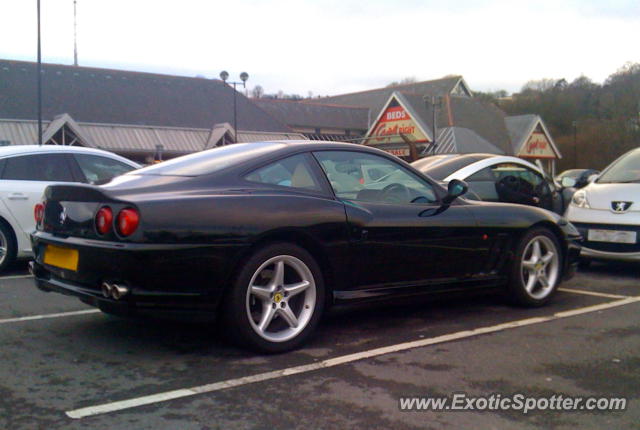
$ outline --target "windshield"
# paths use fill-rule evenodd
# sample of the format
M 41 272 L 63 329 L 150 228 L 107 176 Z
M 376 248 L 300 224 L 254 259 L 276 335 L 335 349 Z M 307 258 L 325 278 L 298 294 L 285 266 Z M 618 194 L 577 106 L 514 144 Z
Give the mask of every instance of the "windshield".
M 639 148 L 624 155 L 616 161 L 605 170 L 597 181 L 599 183 L 635 183 L 640 182 L 640 148 Z
M 180 157 L 134 171 L 128 174 L 135 175 L 190 176 L 198 176 L 219 171 L 229 166 L 247 161 L 251 159 L 282 148 L 285 145 L 281 143 L 263 142 L 257 143 L 245 143 L 233 144 L 204 151 Z

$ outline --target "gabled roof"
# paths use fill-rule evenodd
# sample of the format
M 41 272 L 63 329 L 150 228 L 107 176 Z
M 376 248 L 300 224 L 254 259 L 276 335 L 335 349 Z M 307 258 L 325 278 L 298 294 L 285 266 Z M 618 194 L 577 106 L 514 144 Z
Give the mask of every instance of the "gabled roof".
M 43 118 L 48 120 L 66 111 L 78 122 L 139 125 L 209 129 L 216 123 L 233 123 L 233 88 L 219 80 L 105 69 L 49 64 L 43 64 L 42 70 Z M 0 118 L 11 119 L 37 119 L 37 63 L 20 61 L 0 60 Z M 238 129 L 274 132 L 290 132 L 288 127 L 256 106 L 240 92 L 236 92 Z
M 484 139 L 499 148 L 503 154 L 509 155 L 513 155 L 510 138 L 505 123 L 506 116 L 504 112 L 494 105 L 490 103 L 485 103 L 478 99 L 474 98 L 450 97 L 449 100 L 452 119 L 452 125 L 472 130 Z
M 494 145 L 490 142 L 483 138 L 474 131 L 467 128 L 457 127 L 448 127 L 439 129 L 436 149 L 435 154 L 451 153 L 456 154 L 462 154 L 482 152 L 493 154 L 505 154 L 504 151 Z
M 512 144 L 512 149 L 514 154 L 519 154 L 524 146 L 527 142 L 534 131 L 539 128 L 542 130 L 550 144 L 553 151 L 556 154 L 557 158 L 562 158 L 562 156 L 546 126 L 540 116 L 535 114 L 524 114 L 526 115 L 510 116 L 505 118 L 505 122 Z
M 412 118 L 415 123 L 420 127 L 422 131 L 427 137 L 429 141 L 433 140 L 433 128 L 431 125 L 432 121 L 427 120 L 431 111 L 425 107 L 425 103 L 416 103 L 417 96 L 410 94 L 404 94 L 400 92 L 393 92 L 385 106 L 386 107 L 394 97 L 402 105 Z M 385 111 L 383 110 L 381 114 Z
M 86 135 L 74 120 L 68 114 L 64 113 L 64 114 L 56 116 L 52 122 L 44 129 L 42 136 L 42 143 L 49 141 L 62 127 L 66 126 L 87 146 L 92 147 L 96 146 L 92 142 L 90 137 Z
M 512 116 L 506 117 L 505 121 L 512 143 L 514 153 L 517 153 L 533 131 L 537 123 L 539 116 L 534 114 L 526 114 L 524 115 Z
M 368 128 L 369 116 L 369 109 L 350 106 L 343 106 L 332 104 L 325 104 L 314 102 L 303 102 L 287 100 L 265 99 L 251 99 L 254 103 L 281 122 L 290 126 L 317 128 L 327 128 L 361 130 L 365 130 Z
M 338 104 L 340 105 L 364 107 L 370 108 L 374 113 L 380 111 L 384 106 L 389 97 L 395 90 L 407 94 L 415 94 L 421 96 L 442 96 L 449 94 L 461 87 L 468 95 L 472 94 L 461 76 L 453 76 L 439 79 L 376 89 L 346 94 L 313 99 L 314 102 Z
M 493 104 L 484 103 L 476 98 L 445 95 L 442 99 L 441 105 L 436 109 L 436 129 L 439 135 L 440 129 L 448 127 L 471 130 L 479 137 L 478 143 L 487 142 L 498 149 L 497 153 L 510 155 L 514 153 L 511 147 L 511 141 L 505 123 L 505 114 Z M 433 135 L 433 104 L 426 102 L 422 96 L 409 93 L 400 93 L 399 98 L 404 99 L 405 103 L 411 105 L 411 111 L 417 114 L 421 120 L 425 123 L 430 135 Z M 458 131 L 457 133 L 469 137 L 468 133 Z M 479 148 L 471 152 L 480 152 Z M 463 141 L 470 141 L 466 137 Z M 486 146 L 481 143 L 481 147 Z

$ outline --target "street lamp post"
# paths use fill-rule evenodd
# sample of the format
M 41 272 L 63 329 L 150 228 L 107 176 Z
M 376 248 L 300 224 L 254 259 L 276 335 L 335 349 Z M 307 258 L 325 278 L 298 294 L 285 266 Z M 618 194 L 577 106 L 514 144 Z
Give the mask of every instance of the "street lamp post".
M 242 72 L 240 75 L 241 82 L 236 82 L 234 81 L 230 82 L 226 82 L 229 76 L 228 72 L 223 70 L 219 75 L 221 79 L 225 84 L 229 84 L 233 85 L 233 121 L 234 135 L 234 139 L 237 143 L 237 96 L 236 85 L 242 84 L 243 88 L 246 88 L 246 82 L 249 77 L 248 73 Z
M 42 134 L 43 136 L 42 125 L 42 71 L 41 48 L 41 28 L 40 19 L 41 15 L 40 10 L 40 0 L 38 0 L 37 3 L 37 105 L 38 127 L 38 145 L 42 145 Z
M 574 168 L 578 168 L 577 141 L 577 121 L 575 120 L 573 121 L 572 122 L 573 131 L 574 161 Z
M 429 104 L 432 108 L 433 134 L 433 139 L 432 143 L 431 148 L 432 155 L 435 155 L 437 146 L 437 109 L 441 108 L 442 101 L 442 97 L 438 96 L 430 96 L 424 95 L 423 99 L 428 110 Z

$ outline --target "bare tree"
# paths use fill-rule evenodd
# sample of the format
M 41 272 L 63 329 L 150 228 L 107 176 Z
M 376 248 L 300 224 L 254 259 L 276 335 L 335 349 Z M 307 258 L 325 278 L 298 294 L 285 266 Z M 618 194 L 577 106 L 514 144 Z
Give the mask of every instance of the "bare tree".
M 410 84 L 418 82 L 417 81 L 416 77 L 406 77 L 398 81 L 394 81 L 387 85 L 387 87 L 392 87 L 401 85 L 405 85 Z
M 262 86 L 258 85 L 257 85 L 252 89 L 251 93 L 253 98 L 257 99 L 261 98 L 264 94 L 264 90 Z

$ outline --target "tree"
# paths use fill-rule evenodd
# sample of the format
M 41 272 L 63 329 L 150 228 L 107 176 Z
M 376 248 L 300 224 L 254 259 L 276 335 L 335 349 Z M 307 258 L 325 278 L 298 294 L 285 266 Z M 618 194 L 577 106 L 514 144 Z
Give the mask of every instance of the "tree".
M 640 145 L 640 63 L 628 63 L 607 78 L 603 86 L 584 76 L 580 76 L 570 83 L 565 80 L 541 79 L 527 82 L 519 93 L 513 94 L 511 98 L 498 100 L 499 106 L 509 114 L 514 115 L 535 113 L 543 118 L 553 138 L 566 157 L 560 161 L 560 170 L 568 168 L 579 167 L 603 168 L 622 153 Z M 577 164 L 572 154 L 576 148 L 578 156 Z M 490 94 L 479 93 L 481 97 L 490 97 Z M 574 148 L 574 130 L 577 144 Z
M 405 77 L 398 82 L 398 81 L 394 81 L 387 85 L 386 87 L 393 87 L 397 86 L 410 84 L 418 82 L 416 81 L 418 80 L 414 77 Z
M 522 87 L 521 92 L 532 91 L 544 92 L 555 87 L 558 81 L 554 79 L 546 78 L 538 80 L 530 80 Z
M 257 99 L 261 98 L 264 94 L 264 90 L 262 86 L 258 85 L 257 85 L 252 89 L 251 93 L 253 98 Z

